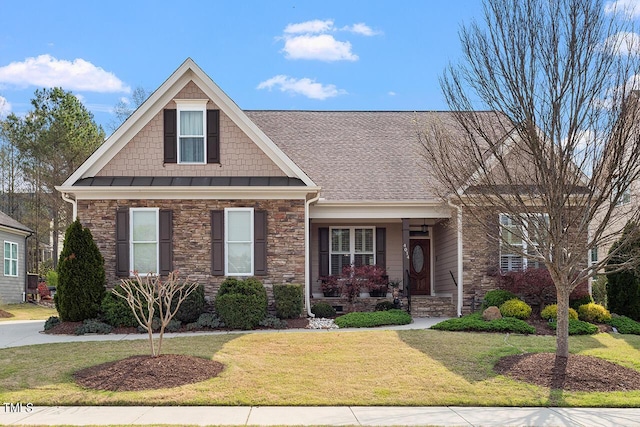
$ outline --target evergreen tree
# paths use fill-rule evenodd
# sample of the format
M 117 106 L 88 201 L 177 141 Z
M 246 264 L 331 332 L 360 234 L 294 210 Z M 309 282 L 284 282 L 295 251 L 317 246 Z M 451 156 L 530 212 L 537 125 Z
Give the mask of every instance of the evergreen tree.
M 104 260 L 88 228 L 82 226 L 77 218 L 66 231 L 63 249 L 59 261 L 57 269 L 58 275 L 58 283 L 55 302 L 61 321 L 79 321 L 97 317 L 105 291 L 105 285 L 106 279 L 104 267 Z
M 610 265 L 620 266 L 621 265 L 628 265 L 628 267 L 623 269 L 617 268 L 616 269 L 610 268 L 607 274 L 607 287 L 608 307 L 610 311 L 619 315 L 624 315 L 635 320 L 640 320 L 640 267 L 637 262 L 638 255 L 640 257 L 640 229 L 636 223 L 630 223 L 625 227 L 622 238 L 611 247 L 610 252 L 616 254 L 611 257 Z

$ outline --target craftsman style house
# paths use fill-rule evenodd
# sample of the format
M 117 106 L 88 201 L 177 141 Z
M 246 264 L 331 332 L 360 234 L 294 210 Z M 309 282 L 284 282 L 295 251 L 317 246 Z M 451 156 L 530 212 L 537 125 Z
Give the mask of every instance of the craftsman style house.
M 416 136 L 416 123 L 453 120 L 446 112 L 381 112 L 243 111 L 190 59 L 186 60 L 112 136 L 58 188 L 64 199 L 74 205 L 74 213 L 92 232 L 103 255 L 109 284 L 114 285 L 134 271 L 164 274 L 176 269 L 205 285 L 206 295 L 213 296 L 225 276 L 258 276 L 269 292 L 274 283 L 304 283 L 306 308 L 323 297 L 319 278 L 336 273 L 350 263 L 382 265 L 391 279 L 399 280 L 403 289 L 411 288 L 413 314 L 417 316 L 458 315 L 469 311 L 487 289 L 495 286 L 490 273 L 499 269 L 501 256 L 497 244 L 488 248 L 482 232 L 458 208 L 437 196 L 420 161 L 420 145 Z

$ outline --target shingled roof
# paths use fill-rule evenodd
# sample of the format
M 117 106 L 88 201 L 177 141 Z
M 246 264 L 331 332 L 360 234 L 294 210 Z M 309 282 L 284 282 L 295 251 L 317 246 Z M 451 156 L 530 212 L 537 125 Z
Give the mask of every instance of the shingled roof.
M 245 111 L 248 117 L 300 167 L 322 189 L 321 198 L 336 201 L 435 201 L 439 199 L 428 178 L 429 174 L 421 157 L 421 148 L 417 133 L 436 121 L 443 123 L 448 127 L 456 128 L 453 114 L 448 112 L 338 111 Z
M 2 226 L 30 233 L 32 232 L 32 230 L 15 220 L 1 211 L 0 212 L 0 226 Z

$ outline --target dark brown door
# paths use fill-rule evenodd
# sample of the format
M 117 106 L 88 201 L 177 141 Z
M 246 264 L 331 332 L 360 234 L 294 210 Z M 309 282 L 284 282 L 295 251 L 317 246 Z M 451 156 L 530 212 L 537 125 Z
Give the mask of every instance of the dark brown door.
M 410 242 L 410 272 L 411 294 L 418 295 L 430 295 L 431 286 L 430 285 L 430 239 L 412 239 Z

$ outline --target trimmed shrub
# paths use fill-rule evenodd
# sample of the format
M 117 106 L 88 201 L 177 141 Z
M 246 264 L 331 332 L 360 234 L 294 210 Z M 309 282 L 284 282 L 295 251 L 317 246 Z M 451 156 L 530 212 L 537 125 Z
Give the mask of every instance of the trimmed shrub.
M 78 326 L 75 330 L 75 335 L 83 335 L 88 333 L 107 334 L 111 333 L 112 329 L 112 326 L 106 323 L 102 322 L 97 319 L 87 319 L 83 321 L 82 325 Z
M 594 301 L 590 294 L 589 296 L 587 293 L 587 295 L 580 298 L 574 299 L 570 299 L 570 304 L 569 302 L 570 307 L 577 311 L 578 311 L 579 307 L 586 304 L 594 303 Z
M 575 319 L 569 319 L 569 335 L 592 335 L 598 332 L 599 330 L 597 326 L 590 323 Z M 552 321 L 554 322 L 550 322 L 550 326 L 554 329 L 558 328 L 557 327 L 557 321 Z
M 106 279 L 104 267 L 104 260 L 95 242 L 89 229 L 81 225 L 77 218 L 66 231 L 63 249 L 61 253 L 58 265 L 58 284 L 54 299 L 56 307 L 62 321 L 81 321 L 97 317 L 105 291 L 105 285 Z
M 132 310 L 128 304 L 124 299 L 118 297 L 109 291 L 104 297 L 101 304 L 101 314 L 104 321 L 114 327 L 135 327 L 139 325 L 134 315 Z
M 386 311 L 390 310 L 395 309 L 397 308 L 395 304 L 393 302 L 389 301 L 382 301 L 378 303 L 377 303 L 375 307 L 375 311 Z
M 542 310 L 540 315 L 542 319 L 548 320 L 552 320 L 550 319 L 557 320 L 557 304 L 552 304 L 547 306 Z M 569 320 L 578 320 L 578 313 L 573 308 L 569 308 Z
M 44 331 L 50 330 L 51 329 L 60 323 L 60 321 L 59 317 L 55 316 L 51 316 L 45 321 L 44 326 Z
M 260 321 L 259 326 L 276 329 L 285 329 L 287 326 L 287 322 L 275 316 L 271 315 L 267 315 L 264 319 Z
M 275 303 L 276 316 L 281 319 L 295 318 L 300 317 L 303 309 L 303 289 L 302 285 L 296 284 L 277 284 L 273 286 L 273 291 Z
M 267 313 L 267 297 L 265 288 L 259 280 L 252 278 L 244 280 L 240 280 L 233 278 L 227 278 L 222 284 L 215 300 L 215 305 L 216 311 L 227 327 L 234 329 L 241 329 L 246 330 L 255 328 L 265 317 Z
M 609 252 L 610 254 L 615 253 L 611 258 L 608 265 L 612 266 L 607 269 L 607 289 L 608 307 L 610 311 L 620 315 L 624 315 L 635 320 L 640 320 L 640 268 L 630 268 L 615 272 L 616 266 L 631 261 L 637 257 L 640 250 L 640 229 L 637 223 L 630 222 L 626 226 L 620 239 L 613 244 Z
M 516 295 L 509 291 L 504 290 L 500 289 L 496 289 L 490 291 L 486 293 L 483 300 L 482 309 L 485 309 L 492 306 L 500 307 L 503 303 L 509 300 L 513 299 L 517 299 Z
M 608 324 L 617 329 L 618 332 L 622 334 L 629 334 L 640 335 L 640 322 L 638 322 L 625 316 L 614 316 L 609 320 Z
M 175 332 L 179 331 L 182 325 L 182 322 L 174 318 L 172 318 L 168 323 L 165 328 L 166 331 L 171 332 Z
M 311 308 L 311 312 L 318 318 L 332 318 L 336 316 L 336 310 L 332 306 L 325 302 L 320 302 L 315 304 Z
M 483 320 L 481 313 L 475 313 L 458 318 L 449 319 L 432 326 L 431 329 L 449 331 L 468 331 L 491 332 L 505 332 L 527 334 L 535 334 L 535 328 L 522 320 L 511 317 L 504 318 L 488 321 Z
M 364 327 L 371 327 L 387 325 L 402 325 L 411 323 L 412 320 L 410 315 L 405 311 L 397 309 L 391 309 L 393 310 L 369 312 L 353 312 L 336 318 L 335 322 L 340 328 L 355 327 L 353 328 Z
M 527 303 L 518 299 L 512 299 L 503 303 L 499 308 L 501 313 L 503 317 L 511 317 L 519 319 L 524 320 L 528 319 L 531 315 L 532 309 Z
M 592 303 L 581 305 L 578 309 L 578 315 L 580 320 L 592 323 L 606 323 L 611 320 L 611 315 L 609 311 L 604 307 L 598 304 Z
M 191 323 L 197 321 L 199 317 L 203 312 L 205 305 L 204 285 L 198 285 L 196 289 L 190 294 L 187 297 L 181 304 L 176 313 L 175 319 L 183 323 Z M 172 310 L 176 306 L 177 300 L 176 296 L 172 302 Z

